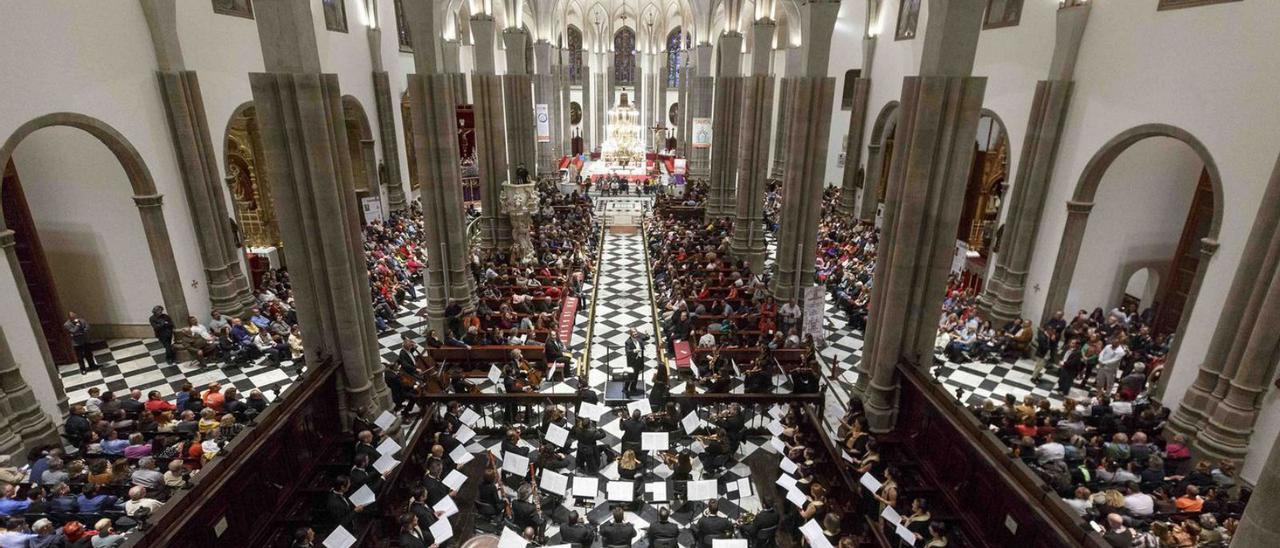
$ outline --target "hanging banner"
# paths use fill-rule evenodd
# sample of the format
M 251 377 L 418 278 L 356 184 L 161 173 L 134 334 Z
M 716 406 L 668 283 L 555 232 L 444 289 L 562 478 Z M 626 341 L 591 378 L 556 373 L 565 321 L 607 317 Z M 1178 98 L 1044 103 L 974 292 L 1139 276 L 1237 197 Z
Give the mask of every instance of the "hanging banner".
M 544 104 L 535 104 L 536 128 L 536 138 L 537 142 L 544 143 L 551 141 L 549 120 L 548 105 Z
M 825 295 L 826 287 L 822 285 L 804 287 L 803 292 L 803 316 L 802 335 L 812 335 L 816 343 L 821 347 L 825 346 L 825 336 L 823 325 L 825 310 Z
M 692 134 L 693 138 L 692 142 L 694 148 L 710 148 L 712 136 L 712 124 L 710 118 L 692 118 Z

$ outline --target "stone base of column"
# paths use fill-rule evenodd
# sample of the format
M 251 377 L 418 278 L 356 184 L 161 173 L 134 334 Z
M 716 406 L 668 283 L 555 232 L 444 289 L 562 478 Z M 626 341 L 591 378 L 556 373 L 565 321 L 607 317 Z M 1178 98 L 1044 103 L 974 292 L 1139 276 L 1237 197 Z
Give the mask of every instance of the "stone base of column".
M 205 268 L 206 278 L 209 284 L 209 296 L 212 309 L 233 317 L 244 317 L 256 303 L 238 263 L 225 265 L 220 268 Z
M 1275 444 L 1272 448 L 1261 471 L 1251 499 L 1241 518 L 1235 534 L 1232 539 L 1232 546 L 1251 547 L 1280 546 L 1280 503 L 1277 499 L 1280 494 L 1280 444 Z
M 23 378 L 18 365 L 14 359 L 4 332 L 0 329 L 0 395 L 0 413 L 6 416 L 0 424 L 0 450 L 13 446 L 15 437 L 19 445 L 28 449 L 49 444 L 61 446 L 57 428 L 48 415 L 44 413 L 33 391 Z M 23 460 L 24 450 L 3 453 L 15 456 L 19 461 Z M 61 386 L 55 386 L 56 390 L 61 391 Z

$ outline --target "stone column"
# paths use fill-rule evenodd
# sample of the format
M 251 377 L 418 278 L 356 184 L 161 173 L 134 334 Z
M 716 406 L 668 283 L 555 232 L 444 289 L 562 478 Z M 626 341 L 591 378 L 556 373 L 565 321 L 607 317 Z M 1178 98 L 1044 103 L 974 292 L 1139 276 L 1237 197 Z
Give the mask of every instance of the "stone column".
M 592 81 L 594 77 L 590 70 L 589 66 L 584 64 L 581 68 L 580 76 L 582 89 L 581 96 L 581 105 L 582 119 L 579 127 L 583 142 L 584 151 L 590 151 L 597 138 L 594 131 L 596 116 L 594 112 L 593 90 Z M 569 145 L 572 147 L 572 140 Z
M 858 192 L 864 185 L 865 173 L 861 168 L 861 153 L 864 127 L 866 119 L 871 80 L 865 77 L 860 77 L 855 80 L 853 102 L 850 118 L 849 134 L 847 139 L 845 165 L 842 178 L 842 188 L 838 209 L 842 217 L 854 218 L 857 212 L 856 205 Z
M 901 151 L 893 156 L 880 256 L 877 262 L 863 356 L 859 386 L 863 391 L 869 425 L 874 432 L 888 432 L 896 423 L 898 390 L 897 364 L 904 361 L 924 368 L 931 365 L 936 323 L 945 290 L 964 191 L 974 152 L 973 143 L 987 80 L 971 76 L 984 5 L 966 0 L 932 0 L 919 76 L 904 79 L 898 132 Z
M 566 57 L 566 49 L 557 49 L 561 62 L 557 72 L 560 76 L 558 91 L 559 95 L 558 108 L 559 114 L 558 118 L 560 153 L 558 157 L 571 155 L 573 134 L 570 121 L 571 85 L 572 81 Z
M 788 125 L 786 146 L 787 162 L 785 166 L 780 227 L 775 265 L 776 274 L 772 281 L 775 297 L 783 301 L 801 298 L 803 288 L 813 285 L 817 227 L 821 216 L 821 200 L 830 130 L 830 117 L 813 114 L 830 112 L 834 98 L 835 80 L 827 75 L 832 35 L 840 2 L 815 0 L 801 6 L 802 32 L 806 42 L 801 57 L 800 76 L 789 79 L 790 102 L 784 106 Z
M 183 53 L 176 29 L 176 7 L 174 3 L 155 0 L 141 0 L 157 61 L 157 77 L 188 206 L 194 225 L 212 308 L 233 316 L 243 315 L 253 303 L 251 288 L 241 268 L 239 252 L 235 246 L 218 169 L 196 72 L 185 70 Z
M 69 410 L 68 402 L 61 376 L 53 359 L 39 317 L 35 311 L 28 287 L 23 281 L 18 281 L 16 288 L 21 300 L 39 349 L 44 367 L 49 377 L 54 391 L 58 399 L 58 407 L 65 413 Z M 17 280 L 22 271 L 16 250 L 16 242 L 14 230 L 3 228 L 0 232 L 0 247 L 11 271 Z
M 710 148 L 697 148 L 692 145 L 692 130 L 694 118 L 711 118 L 714 92 L 714 79 L 712 75 L 712 46 L 708 43 L 696 45 L 696 75 L 690 79 L 689 101 L 690 115 L 689 121 L 690 135 L 690 151 L 688 165 L 689 176 L 693 179 L 706 180 L 710 172 Z
M 1068 216 L 1064 228 L 1063 236 L 1059 245 L 1057 258 L 1046 295 L 1046 300 L 1041 321 L 1047 321 L 1055 311 L 1063 308 L 1075 269 L 1088 219 L 1094 203 L 1070 200 L 1066 204 Z
M 376 141 L 370 137 L 370 139 L 360 139 L 361 149 L 361 158 L 357 159 L 353 157 L 352 162 L 359 161 L 363 162 L 365 171 L 368 175 L 370 179 L 368 180 L 369 188 L 368 190 L 370 197 L 376 197 L 381 203 L 381 189 L 378 184 L 377 175 L 377 162 L 375 149 Z
M 1280 500 L 1276 499 L 1280 491 L 1280 443 L 1273 445 L 1248 505 L 1240 519 L 1236 532 L 1232 539 L 1232 546 L 1251 547 L 1280 546 Z
M 604 65 L 606 72 L 593 75 L 594 83 L 593 82 L 594 95 L 592 99 L 592 107 L 595 112 L 593 117 L 594 141 L 588 150 L 594 151 L 607 139 L 606 126 L 608 110 L 607 94 L 610 90 L 608 73 L 611 69 L 611 65 Z
M 379 347 L 373 323 L 350 156 L 342 143 L 348 143 L 337 75 L 321 74 L 310 6 L 306 0 L 283 0 L 257 4 L 255 13 L 267 72 L 249 74 L 264 149 L 263 166 L 269 175 L 296 299 L 296 308 L 306 342 L 305 351 L 309 364 L 333 357 L 342 363 L 345 408 L 369 421 L 392 406 L 383 378 Z
M 533 79 L 533 93 L 535 109 L 535 117 L 539 115 L 536 108 L 539 105 L 545 105 L 550 118 L 554 107 L 554 79 L 551 73 L 551 43 L 541 40 L 533 44 L 535 65 Z M 536 146 L 537 155 L 536 170 L 540 176 L 554 171 L 554 148 L 555 136 L 554 125 L 549 118 L 547 124 L 550 131 L 550 139 L 546 141 L 535 135 L 537 139 Z
M 858 218 L 862 223 L 875 224 L 879 205 L 877 184 L 883 168 L 882 143 L 874 142 L 867 145 L 868 157 L 866 166 L 863 172 L 863 182 L 861 190 L 861 198 L 858 210 Z
M 389 79 L 389 74 L 385 71 L 373 72 L 374 93 L 383 162 L 379 174 L 385 177 L 381 183 L 386 185 L 389 209 L 394 212 L 404 209 L 408 205 L 399 162 L 399 138 L 394 119 L 395 110 L 399 103 L 393 100 Z
M 438 37 L 433 23 L 434 11 L 432 4 L 422 2 L 410 2 L 403 5 L 412 35 L 416 73 L 408 76 L 408 85 L 415 147 L 416 169 L 421 182 L 420 197 L 426 222 L 425 230 L 428 252 L 432 259 L 428 265 L 426 283 L 428 322 L 431 327 L 443 332 L 445 327 L 445 309 L 451 303 L 458 303 L 466 314 L 475 308 L 475 288 L 469 269 L 469 242 L 466 236 L 457 136 L 456 105 L 456 78 L 436 64 L 433 49 Z M 516 51 L 508 51 L 508 57 L 517 52 L 523 57 L 523 40 L 518 40 Z
M 60 443 L 57 427 L 48 415 L 43 412 L 37 399 L 30 387 L 23 378 L 18 365 L 13 357 L 3 330 L 0 330 L 0 416 L 0 454 L 11 454 L 19 464 L 23 461 L 26 451 L 15 449 L 15 445 L 22 445 L 26 450 L 40 445 Z M 62 389 L 60 380 L 55 375 L 54 380 L 55 389 L 61 395 Z
M 1058 10 L 1055 48 L 1048 79 L 1037 82 L 1023 147 L 1009 203 L 1009 210 L 994 271 L 979 300 L 979 307 L 986 316 L 1001 324 L 1021 316 L 1026 280 L 1048 188 L 1061 141 L 1074 83 L 1072 79 L 1075 63 L 1092 4 L 1083 4 Z M 1052 314 L 1053 309 L 1046 308 L 1047 313 Z
M 788 106 L 791 100 L 791 94 L 788 86 L 792 79 L 801 75 L 801 59 L 802 49 L 798 46 L 786 48 L 784 76 L 780 82 L 778 93 L 778 116 L 774 146 L 773 160 L 769 177 L 773 179 L 782 179 L 785 167 L 787 148 L 787 132 L 790 123 L 787 118 Z
M 768 176 L 773 97 L 775 82 L 769 74 L 769 54 L 776 25 L 771 20 L 761 19 L 754 24 L 751 76 L 742 79 L 741 103 L 738 111 L 732 115 L 741 120 L 739 144 L 736 161 L 736 201 L 734 205 L 735 219 L 731 252 L 736 257 L 748 262 L 754 272 L 763 272 L 767 248 L 763 220 L 763 206 L 766 183 Z
M 532 174 L 536 170 L 537 153 L 535 145 L 535 123 L 533 107 L 532 82 L 525 65 L 525 45 L 529 35 L 521 28 L 509 28 L 503 30 L 503 39 L 506 47 L 507 65 L 507 74 L 502 76 L 503 92 L 505 108 L 508 161 L 508 180 L 515 182 L 517 168 L 524 167 Z
M 499 199 L 503 182 L 508 178 L 506 134 L 502 79 L 496 74 L 495 51 L 495 22 L 491 15 L 479 14 L 471 17 L 470 24 L 474 43 L 474 57 L 475 69 L 471 77 L 476 130 L 477 160 L 481 195 L 480 244 L 484 249 L 505 248 L 511 246 L 510 221 L 501 210 Z
M 680 77 L 678 89 L 677 110 L 678 114 L 675 130 L 677 137 L 677 150 L 680 157 L 688 158 L 690 153 L 689 124 L 689 103 L 690 79 L 693 73 L 687 64 L 680 68 Z M 687 58 L 687 52 L 681 54 Z
M 133 199 L 138 208 L 161 293 L 162 301 L 167 313 L 174 318 L 185 318 L 189 315 L 183 288 L 183 280 L 178 272 L 163 212 L 163 195 L 134 195 Z
M 1265 192 L 1207 353 L 1195 383 L 1188 388 L 1170 423 L 1173 430 L 1195 436 L 1193 447 L 1202 458 L 1227 459 L 1239 462 L 1245 458 L 1261 405 L 1261 399 L 1271 387 L 1280 350 L 1275 341 L 1276 333 L 1280 333 L 1280 162 L 1278 162 Z
M 444 72 L 451 75 L 455 104 L 460 105 L 469 104 L 467 90 L 466 79 L 461 69 L 461 48 L 458 40 L 446 40 L 441 43 L 441 59 L 443 64 Z
M 720 36 L 720 57 L 714 91 L 710 183 L 705 212 L 707 219 L 716 219 L 732 215 L 736 207 L 736 192 L 738 140 L 741 136 L 742 104 L 741 50 L 743 37 L 739 32 L 726 32 Z

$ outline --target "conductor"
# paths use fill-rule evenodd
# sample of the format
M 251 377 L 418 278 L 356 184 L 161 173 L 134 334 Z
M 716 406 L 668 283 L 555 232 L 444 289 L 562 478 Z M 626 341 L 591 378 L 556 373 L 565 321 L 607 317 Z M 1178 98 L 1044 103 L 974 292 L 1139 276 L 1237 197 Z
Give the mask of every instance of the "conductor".
M 642 374 L 644 363 L 644 353 L 647 337 L 639 333 L 635 328 L 629 329 L 629 336 L 625 343 L 625 352 L 628 366 L 632 370 L 632 374 L 624 386 L 624 392 L 628 395 L 633 395 L 637 393 L 637 386 Z

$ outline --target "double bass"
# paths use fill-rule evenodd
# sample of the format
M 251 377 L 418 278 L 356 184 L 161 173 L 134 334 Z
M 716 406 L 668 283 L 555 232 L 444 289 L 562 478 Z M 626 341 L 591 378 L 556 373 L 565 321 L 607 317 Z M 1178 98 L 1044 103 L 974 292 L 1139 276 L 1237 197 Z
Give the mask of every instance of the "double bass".
M 419 374 L 419 383 L 416 388 L 419 395 L 428 394 L 440 394 L 446 392 L 447 383 L 445 368 L 437 363 L 429 354 L 417 347 L 415 357 L 415 366 Z

